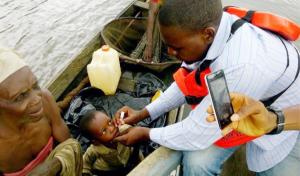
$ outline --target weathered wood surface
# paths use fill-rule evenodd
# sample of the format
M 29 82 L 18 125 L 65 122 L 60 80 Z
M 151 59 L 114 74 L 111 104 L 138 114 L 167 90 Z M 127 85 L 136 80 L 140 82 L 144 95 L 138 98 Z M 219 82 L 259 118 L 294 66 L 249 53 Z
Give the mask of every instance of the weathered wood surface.
M 159 147 L 159 148 L 155 150 L 152 154 L 147 157 L 135 168 L 127 175 L 130 176 L 140 176 L 144 175 L 149 176 L 166 176 L 170 174 L 178 165 L 182 157 L 182 153 L 177 151 L 172 150 L 164 147 Z
M 94 39 L 98 37 L 100 32 L 104 25 L 120 14 L 125 8 L 131 4 L 134 0 L 70 0 L 72 1 L 56 0 L 0 0 L 0 46 L 12 48 L 19 52 L 30 65 L 32 69 L 39 79 L 40 83 L 43 87 L 49 87 L 71 63 L 76 67 L 86 63 L 86 61 L 75 63 L 72 61 L 79 56 L 84 57 L 90 54 L 91 46 L 97 46 Z M 65 85 L 68 81 L 60 83 Z M 67 76 L 65 79 L 69 79 Z M 83 52 L 86 48 L 87 50 Z

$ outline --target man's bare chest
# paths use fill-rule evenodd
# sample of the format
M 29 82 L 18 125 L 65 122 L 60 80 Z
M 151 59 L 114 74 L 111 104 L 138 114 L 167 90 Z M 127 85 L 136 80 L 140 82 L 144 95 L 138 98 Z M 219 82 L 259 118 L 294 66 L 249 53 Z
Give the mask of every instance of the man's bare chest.
M 46 144 L 48 140 L 52 133 L 51 128 L 49 122 L 45 117 L 38 122 L 29 125 L 20 133 L 4 137 L 0 139 L 0 170 L 5 171 L 16 171 L 22 169 L 27 164 L 34 159 Z

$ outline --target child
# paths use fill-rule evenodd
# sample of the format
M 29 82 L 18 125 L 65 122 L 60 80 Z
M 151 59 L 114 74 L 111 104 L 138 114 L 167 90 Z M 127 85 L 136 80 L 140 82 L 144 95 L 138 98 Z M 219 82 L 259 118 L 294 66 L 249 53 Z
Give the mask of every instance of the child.
M 120 131 L 118 127 L 116 127 L 111 123 L 111 119 L 104 113 L 99 111 L 94 110 L 87 112 L 80 122 L 80 129 L 83 135 L 92 141 L 92 143 L 85 153 L 83 157 L 83 174 L 92 175 L 92 170 L 105 171 L 110 171 L 119 169 L 124 168 L 127 164 L 130 156 L 132 152 L 132 148 L 124 145 L 120 143 L 113 143 L 112 141 L 115 137 L 119 135 Z M 128 124 L 125 130 L 130 127 Z

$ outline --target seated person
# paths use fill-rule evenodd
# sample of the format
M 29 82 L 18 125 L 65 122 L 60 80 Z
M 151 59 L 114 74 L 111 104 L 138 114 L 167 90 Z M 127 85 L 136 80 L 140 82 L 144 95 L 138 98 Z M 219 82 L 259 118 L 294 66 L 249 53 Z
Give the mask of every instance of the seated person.
M 79 144 L 76 140 L 70 138 L 70 134 L 68 129 L 61 117 L 53 97 L 49 91 L 45 89 L 41 89 L 38 85 L 37 79 L 25 62 L 21 59 L 19 55 L 8 49 L 0 48 L 0 162 L 0 175 L 11 176 L 38 175 L 61 175 L 72 176 L 81 175 L 82 161 L 81 152 L 81 148 Z M 56 142 L 60 145 L 55 146 Z
M 124 145 L 120 143 L 114 143 L 113 139 L 117 136 L 123 131 L 131 127 L 131 126 L 125 124 L 119 127 L 117 127 L 112 123 L 110 118 L 105 114 L 100 111 L 92 110 L 87 112 L 80 121 L 80 125 L 79 125 L 81 133 L 93 143 L 88 147 L 88 148 L 83 157 L 83 175 L 92 175 L 93 171 L 111 171 L 123 168 L 127 165 L 129 159 L 132 153 L 132 148 Z

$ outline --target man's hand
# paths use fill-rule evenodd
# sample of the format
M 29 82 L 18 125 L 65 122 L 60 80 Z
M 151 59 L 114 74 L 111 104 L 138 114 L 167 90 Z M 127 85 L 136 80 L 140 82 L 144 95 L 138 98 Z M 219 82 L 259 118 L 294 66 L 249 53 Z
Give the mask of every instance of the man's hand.
M 232 104 L 234 109 L 236 113 L 231 116 L 232 123 L 230 124 L 222 130 L 222 134 L 225 135 L 234 130 L 238 131 L 245 134 L 249 136 L 260 136 L 265 134 L 273 130 L 276 126 L 276 115 L 268 111 L 262 103 L 244 95 L 235 93 L 230 94 Z M 214 116 L 212 107 L 211 106 L 207 109 L 208 115 L 206 119 L 209 123 L 215 121 L 215 116 Z
M 137 111 L 127 106 L 124 106 L 115 113 L 115 116 L 113 120 L 113 124 L 116 126 L 118 126 L 124 124 L 128 124 L 133 125 L 144 119 L 149 116 L 149 112 L 144 108 L 143 110 Z M 124 119 L 123 121 L 120 117 L 121 115 L 121 112 L 124 112 Z
M 62 165 L 61 165 L 60 161 L 56 158 L 53 159 L 45 162 L 44 162 L 36 167 L 34 170 L 29 173 L 29 176 L 54 176 L 58 175 L 58 174 L 61 170 Z
M 122 134 L 114 139 L 115 142 L 120 142 L 125 145 L 130 145 L 143 141 L 149 140 L 150 138 L 149 134 L 150 130 L 149 128 L 143 127 L 133 127 L 131 128 L 130 128 Z

